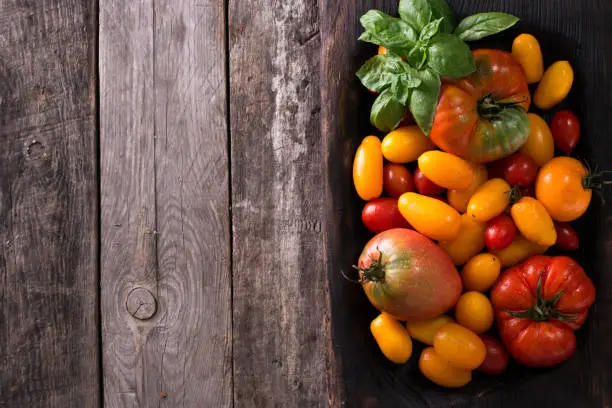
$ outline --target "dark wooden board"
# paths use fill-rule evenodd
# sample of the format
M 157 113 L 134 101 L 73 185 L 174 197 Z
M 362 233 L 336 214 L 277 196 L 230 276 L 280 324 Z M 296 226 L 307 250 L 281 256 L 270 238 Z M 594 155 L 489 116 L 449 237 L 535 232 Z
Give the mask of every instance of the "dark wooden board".
M 321 74 L 322 114 L 322 136 L 325 149 L 327 199 L 326 204 L 326 255 L 331 293 L 331 303 L 334 369 L 330 373 L 343 385 L 341 398 L 348 407 L 540 407 L 608 407 L 612 405 L 612 349 L 609 345 L 612 325 L 612 205 L 601 205 L 596 199 L 590 212 L 577 225 L 581 234 L 582 248 L 576 255 L 596 284 L 598 298 L 586 325 L 578 334 L 578 351 L 568 362 L 551 370 L 531 370 L 514 367 L 503 377 L 478 377 L 465 389 L 455 391 L 442 389 L 430 383 L 419 374 L 415 356 L 407 366 L 396 366 L 386 361 L 371 338 L 368 325 L 375 314 L 359 287 L 343 280 L 339 271 L 348 271 L 357 258 L 368 236 L 360 225 L 361 202 L 353 191 L 351 180 L 352 157 L 361 138 L 373 131 L 369 124 L 368 113 L 372 98 L 361 87 L 354 75 L 361 63 L 376 51 L 373 46 L 358 43 L 356 39 L 361 30 L 358 19 L 367 9 L 376 8 L 397 14 L 397 0 L 341 2 L 322 0 L 320 5 L 322 49 Z M 612 58 L 612 3 L 606 0 L 549 0 L 537 2 L 525 0 L 483 1 L 454 0 L 449 2 L 460 17 L 480 11 L 507 11 L 523 19 L 516 29 L 491 41 L 494 45 L 509 47 L 514 35 L 521 31 L 532 32 L 540 38 L 547 63 L 560 59 L 570 59 L 576 70 L 576 80 L 572 93 L 564 105 L 576 111 L 582 120 L 584 137 L 576 154 L 604 167 L 611 168 L 612 126 L 608 109 L 612 102 L 612 78 L 609 74 Z
M 0 4 L 0 337 L 0 407 L 100 407 L 97 245 L 98 241 L 96 141 L 95 120 L 95 64 L 94 60 L 96 28 L 94 1 L 82 0 L 16 1 L 2 0 Z

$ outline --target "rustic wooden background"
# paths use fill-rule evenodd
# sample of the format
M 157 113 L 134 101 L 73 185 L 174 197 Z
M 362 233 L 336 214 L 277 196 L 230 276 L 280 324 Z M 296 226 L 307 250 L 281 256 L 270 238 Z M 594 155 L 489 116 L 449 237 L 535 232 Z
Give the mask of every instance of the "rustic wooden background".
M 364 363 L 352 361 L 363 342 L 351 322 L 331 318 L 346 306 L 340 302 L 349 291 L 339 279 L 338 271 L 350 264 L 354 247 L 344 250 L 342 240 L 357 209 L 343 199 L 352 193 L 346 174 L 355 146 L 347 109 L 358 105 L 350 66 L 359 52 L 353 45 L 357 19 L 365 8 L 387 6 L 385 1 L 263 0 L 0 0 L 0 393 L 0 407 L 294 407 L 385 406 L 367 393 L 383 392 L 389 378 L 360 376 Z M 611 376 L 595 359 L 587 359 L 587 367 L 597 374 L 584 380 L 584 389 L 605 407 L 612 407 Z M 597 13 L 610 10 L 603 0 L 587 0 L 599 25 L 604 21 Z M 504 401 L 519 401 L 514 394 L 503 394 Z M 571 6 L 569 1 L 556 1 L 557 6 Z

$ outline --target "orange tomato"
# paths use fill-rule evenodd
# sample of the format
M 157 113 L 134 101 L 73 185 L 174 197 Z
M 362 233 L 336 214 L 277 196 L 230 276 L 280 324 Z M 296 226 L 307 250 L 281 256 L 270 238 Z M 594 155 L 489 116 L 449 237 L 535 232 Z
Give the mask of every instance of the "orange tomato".
M 443 387 L 450 388 L 456 388 L 463 387 L 471 381 L 472 377 L 472 371 L 458 368 L 450 364 L 448 361 L 437 354 L 433 347 L 428 347 L 422 351 L 419 361 L 419 368 L 423 375 L 431 381 Z
M 366 201 L 379 197 L 382 193 L 383 189 L 383 157 L 381 149 L 381 143 L 377 136 L 366 136 L 363 140 L 356 153 L 353 166 L 353 179 L 356 190 L 359 196 Z
M 447 196 L 449 204 L 461 213 L 465 213 L 467 210 L 467 206 L 470 199 L 478 187 L 479 187 L 487 181 L 488 177 L 486 165 L 472 163 L 473 173 L 471 182 L 468 188 L 463 190 L 457 189 L 452 189 L 448 190 Z
M 436 354 L 445 359 L 451 364 L 456 367 L 468 370 L 472 370 L 481 365 L 486 356 L 486 349 L 484 344 L 480 338 L 472 331 L 456 323 L 448 323 L 440 328 L 436 333 L 434 340 L 434 347 Z
M 549 162 L 540 170 L 536 182 L 536 197 L 544 206 L 552 218 L 557 221 L 566 222 L 572 221 L 582 216 L 590 205 L 592 194 L 593 181 L 586 167 L 578 160 L 568 157 L 557 157 Z
M 501 271 L 501 262 L 499 258 L 494 255 L 487 253 L 483 253 L 475 256 L 466 263 L 462 271 L 462 277 L 464 289 L 470 291 L 485 292 L 493 285 L 499 276 Z
M 507 247 L 499 251 L 492 251 L 491 253 L 497 257 L 501 264 L 502 268 L 507 268 L 518 264 L 532 256 L 542 254 L 548 249 L 548 247 L 539 245 L 526 239 L 518 233 L 515 240 Z
M 435 149 L 430 139 L 422 132 L 418 126 L 412 125 L 398 128 L 392 131 L 385 136 L 382 142 L 381 148 L 384 157 L 391 162 L 396 163 L 406 163 L 416 161 L 420 155 L 429 150 Z
M 455 316 L 458 324 L 469 329 L 478 334 L 481 334 L 487 331 L 492 327 L 494 319 L 494 313 L 492 305 L 488 298 L 481 293 L 474 291 L 463 293 L 459 299 L 455 308 Z
M 441 315 L 437 317 L 423 321 L 411 323 L 407 323 L 407 330 L 411 337 L 425 344 L 433 345 L 433 340 L 436 333 L 443 325 L 454 321 L 452 318 L 446 315 Z
M 382 313 L 371 322 L 370 329 L 376 341 L 384 355 L 392 362 L 400 364 L 407 362 L 412 354 L 412 341 L 407 331 L 402 324 L 390 315 L 386 313 Z
M 510 198 L 511 186 L 504 180 L 500 178 L 495 178 L 488 181 L 478 188 L 474 194 L 470 199 L 468 203 L 468 214 L 475 220 L 482 222 L 488 221 L 505 211 L 510 202 Z
M 529 113 L 530 132 L 526 142 L 521 148 L 520 151 L 534 159 L 535 162 L 541 167 L 554 157 L 554 141 L 551 130 L 546 122 L 539 116 L 533 113 Z
M 546 110 L 551 108 L 561 102 L 568 94 L 572 86 L 574 78 L 574 73 L 572 68 L 568 61 L 557 61 L 550 66 L 545 72 L 542 79 L 537 88 L 533 100 L 535 105 L 542 110 Z
M 439 245 L 445 252 L 449 254 L 455 265 L 463 265 L 472 257 L 480 252 L 485 247 L 484 234 L 486 224 L 479 222 L 475 220 L 467 214 L 463 214 L 461 217 L 460 227 L 457 235 L 454 240 L 440 242 Z
M 541 202 L 531 197 L 523 197 L 511 207 L 511 215 L 516 226 L 525 238 L 539 245 L 549 247 L 555 244 L 557 239 L 557 233 L 552 219 Z
M 441 187 L 449 189 L 467 189 L 471 184 L 474 173 L 473 169 L 470 163 L 452 154 L 437 150 L 432 150 L 421 154 L 418 159 L 418 166 L 422 173 L 430 180 Z
M 411 192 L 403 194 L 399 199 L 398 206 L 401 213 L 408 222 L 418 231 L 422 234 L 432 239 L 441 241 L 452 240 L 456 237 L 459 231 L 461 218 L 458 212 L 453 208 L 441 200 Z
M 388 53 L 386 52 L 388 52 L 386 48 L 382 46 L 379 46 L 378 49 L 378 54 L 383 55 Z
M 519 63 L 523 69 L 526 78 L 529 84 L 536 83 L 541 80 L 544 72 L 543 65 L 543 58 L 539 42 L 532 34 L 521 34 L 514 39 L 512 46 L 512 55 Z

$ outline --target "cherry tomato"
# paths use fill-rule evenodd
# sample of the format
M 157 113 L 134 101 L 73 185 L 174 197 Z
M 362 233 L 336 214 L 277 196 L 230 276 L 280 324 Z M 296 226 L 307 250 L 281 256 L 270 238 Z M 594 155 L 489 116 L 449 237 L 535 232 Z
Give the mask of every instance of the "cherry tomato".
M 468 188 L 463 190 L 455 189 L 448 190 L 447 196 L 449 204 L 462 213 L 466 213 L 469 200 L 472 196 L 478 187 L 485 183 L 488 179 L 487 168 L 484 164 L 472 164 L 473 170 L 473 176 L 470 184 Z
M 499 276 L 501 271 L 501 261 L 495 255 L 484 253 L 475 256 L 468 261 L 464 267 L 461 274 L 463 283 L 464 289 L 468 291 L 472 291 L 485 292 L 493 285 Z
M 386 357 L 391 361 L 398 364 L 406 363 L 412 354 L 412 341 L 407 331 L 404 326 L 390 315 L 384 312 L 371 322 L 370 329 L 381 350 Z
M 412 175 L 406 167 L 400 164 L 389 163 L 384 167 L 383 174 L 383 185 L 384 191 L 392 197 L 397 198 L 406 192 L 410 192 L 414 191 L 413 180 Z
M 557 239 L 556 246 L 563 250 L 569 251 L 573 251 L 579 249 L 579 238 L 577 233 L 569 224 L 565 223 L 556 222 L 555 227 L 557 234 Z
M 364 207 L 362 211 L 362 221 L 368 230 L 374 233 L 380 233 L 380 232 L 395 228 L 410 228 L 410 225 L 402 215 L 399 210 L 398 205 L 398 200 L 394 198 L 388 198 L 384 197 L 369 201 Z
M 383 156 L 381 150 L 381 143 L 377 136 L 366 136 L 363 140 L 356 153 L 353 168 L 353 179 L 356 190 L 358 194 L 363 200 L 368 201 L 381 195 L 383 187 Z
M 419 361 L 419 368 L 423 375 L 431 381 L 443 387 L 450 388 L 456 388 L 463 387 L 471 381 L 472 377 L 472 371 L 458 368 L 449 363 L 448 361 L 437 354 L 433 347 L 427 347 L 422 352 Z
M 419 156 L 418 161 L 418 166 L 421 171 L 427 178 L 443 188 L 452 189 L 466 189 L 470 186 L 474 173 L 473 169 L 470 163 L 452 154 L 437 150 L 433 150 L 426 152 Z
M 503 345 L 499 340 L 492 336 L 482 334 L 480 337 L 486 348 L 486 357 L 483 363 L 477 369 L 477 370 L 487 374 L 501 374 L 507 368 L 509 361 L 509 357 L 508 353 Z
M 530 132 L 526 142 L 520 149 L 519 151 L 534 159 L 538 166 L 542 166 L 552 159 L 554 156 L 554 142 L 552 134 L 548 125 L 541 117 L 533 113 L 529 113 L 528 115 L 530 127 Z
M 551 121 L 551 130 L 556 146 L 561 150 L 567 154 L 570 154 L 577 144 L 581 135 L 580 124 L 579 120 L 575 114 L 568 110 L 563 110 L 556 113 Z
M 445 252 L 449 254 L 455 265 L 463 265 L 472 257 L 480 252 L 485 247 L 484 236 L 485 224 L 472 219 L 467 213 L 461 216 L 461 222 L 458 234 L 453 240 L 440 242 L 439 245 Z
M 529 186 L 520 188 L 520 197 L 535 197 L 535 190 L 533 185 L 531 185 Z
M 557 157 L 550 161 L 540 170 L 536 183 L 536 197 L 544 206 L 552 218 L 557 221 L 567 222 L 575 220 L 584 214 L 591 202 L 592 194 L 593 180 L 585 166 L 578 160 L 568 157 Z
M 418 126 L 414 125 L 412 126 L 401 127 L 392 131 L 385 136 L 381 145 L 382 152 L 385 158 L 391 162 L 396 163 L 406 163 L 416 161 L 421 154 L 429 150 L 435 149 L 430 139 L 422 132 Z
M 497 179 L 491 179 L 478 188 L 469 201 L 468 206 L 468 214 L 474 219 L 478 221 L 485 222 L 495 217 L 505 211 L 510 202 L 510 197 L 511 187 L 505 180 L 496 178 Z
M 452 240 L 456 237 L 459 231 L 461 218 L 458 212 L 453 208 L 447 204 L 434 198 L 410 192 L 402 195 L 399 199 L 398 204 L 400 212 L 409 223 L 420 233 L 432 239 L 441 241 Z
M 463 293 L 459 299 L 455 308 L 455 317 L 458 324 L 469 329 L 478 334 L 486 332 L 493 326 L 494 316 L 493 308 L 488 298 L 481 293 L 474 291 Z
M 416 191 L 423 195 L 432 196 L 436 196 L 442 194 L 445 190 L 430 180 L 423 174 L 419 168 L 417 168 L 414 173 L 414 184 Z
M 546 209 L 541 202 L 531 197 L 524 197 L 511 207 L 511 212 L 512 218 L 517 228 L 525 238 L 539 245 L 549 247 L 556 244 L 557 236 L 553 221 Z
M 487 224 L 484 235 L 485 244 L 490 251 L 499 251 L 509 246 L 513 241 L 516 235 L 516 226 L 509 216 L 502 214 L 490 220 Z
M 568 94 L 572 86 L 574 78 L 573 70 L 568 61 L 557 61 L 550 66 L 545 72 L 535 92 L 533 100 L 535 105 L 542 110 L 546 110 L 551 108 L 561 102 Z
M 436 354 L 445 359 L 452 365 L 456 367 L 471 370 L 476 368 L 481 365 L 486 356 L 486 350 L 483 342 L 474 332 L 456 323 L 447 323 L 438 330 L 434 337 L 434 347 Z
M 407 323 L 407 330 L 411 337 L 425 344 L 433 345 L 433 340 L 437 331 L 444 325 L 455 321 L 450 317 L 444 314 L 434 318 L 423 321 L 411 323 Z
M 505 159 L 504 164 L 505 162 L 504 178 L 510 185 L 514 186 L 525 187 L 530 185 L 535 182 L 536 176 L 537 176 L 538 166 L 534 159 L 525 154 L 519 152 Z
M 512 54 L 513 56 L 521 66 L 529 84 L 536 83 L 541 80 L 544 71 L 543 66 L 543 59 L 541 49 L 538 41 L 533 35 L 527 34 L 522 34 L 516 37 L 512 45 Z
M 499 251 L 492 251 L 492 254 L 496 256 L 500 261 L 502 268 L 507 268 L 515 265 L 534 255 L 543 254 L 549 247 L 539 245 L 526 239 L 521 235 L 517 233 L 515 240 L 507 247 Z

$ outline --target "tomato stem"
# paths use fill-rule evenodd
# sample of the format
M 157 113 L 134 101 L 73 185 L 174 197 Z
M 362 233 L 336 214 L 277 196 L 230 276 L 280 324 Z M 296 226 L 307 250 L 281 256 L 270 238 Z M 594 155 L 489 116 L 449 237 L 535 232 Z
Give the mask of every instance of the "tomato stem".
M 499 101 L 490 93 L 482 97 L 478 102 L 478 112 L 481 117 L 489 119 L 495 119 L 500 117 L 500 115 L 505 109 L 519 106 L 526 101 L 525 99 L 514 101 L 503 102 Z
M 513 311 L 505 310 L 512 316 L 518 318 L 528 318 L 535 321 L 546 321 L 550 319 L 554 319 L 562 321 L 572 321 L 576 319 L 576 315 L 572 314 L 565 314 L 561 313 L 557 310 L 556 305 L 565 290 L 563 289 L 556 293 L 552 299 L 544 299 L 542 295 L 542 284 L 543 274 L 540 274 L 536 289 L 536 304 L 530 309 L 522 311 Z
M 378 282 L 384 282 L 385 274 L 385 267 L 382 261 L 383 253 L 378 249 L 379 255 L 378 259 L 371 258 L 371 262 L 368 267 L 364 268 L 357 266 L 353 267 L 360 272 L 361 278 L 361 282 L 365 281 L 367 282 L 371 281 Z

